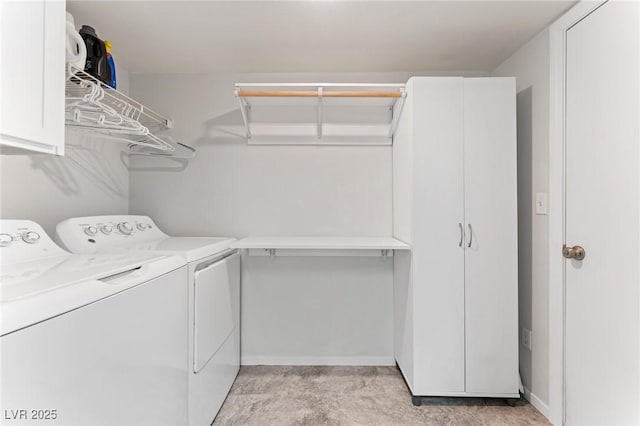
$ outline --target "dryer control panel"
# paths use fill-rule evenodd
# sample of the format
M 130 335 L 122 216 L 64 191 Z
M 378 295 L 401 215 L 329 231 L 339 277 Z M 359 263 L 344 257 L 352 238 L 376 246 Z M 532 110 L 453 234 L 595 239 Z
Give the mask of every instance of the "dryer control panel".
M 74 253 L 89 253 L 151 241 L 168 237 L 157 226 L 150 217 L 141 215 L 110 215 L 106 216 L 95 216 L 71 218 L 57 224 L 55 240 L 63 247 Z

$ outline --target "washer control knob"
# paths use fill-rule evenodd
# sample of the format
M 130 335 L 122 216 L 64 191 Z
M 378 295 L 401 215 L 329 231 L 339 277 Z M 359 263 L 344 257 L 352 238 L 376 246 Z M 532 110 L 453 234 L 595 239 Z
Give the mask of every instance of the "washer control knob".
M 34 244 L 38 242 L 40 240 L 40 236 L 37 232 L 33 231 L 28 231 L 22 235 L 22 240 L 26 243 L 30 244 Z
M 5 247 L 10 245 L 13 240 L 13 238 L 10 234 L 2 233 L 4 234 L 0 234 L 0 247 Z
M 113 227 L 109 225 L 106 225 L 102 226 L 101 229 L 100 229 L 102 233 L 107 235 L 113 232 Z
M 143 231 L 147 229 L 147 225 L 143 223 L 137 223 L 137 225 L 136 225 L 138 230 Z
M 117 225 L 117 227 L 118 231 L 126 235 L 131 235 L 134 229 L 133 229 L 132 225 L 127 222 L 123 222 Z
M 98 232 L 96 227 L 92 226 L 89 226 L 84 229 L 85 234 L 91 236 L 95 236 L 97 233 Z

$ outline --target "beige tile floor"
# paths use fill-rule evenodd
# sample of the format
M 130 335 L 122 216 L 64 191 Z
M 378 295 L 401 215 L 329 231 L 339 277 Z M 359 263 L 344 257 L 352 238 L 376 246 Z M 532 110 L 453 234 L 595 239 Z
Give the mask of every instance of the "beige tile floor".
M 410 395 L 402 378 L 396 367 L 295 367 L 252 366 L 243 368 L 213 425 L 372 425 L 549 425 L 546 419 L 532 406 L 525 401 L 519 402 L 516 407 L 509 407 L 501 401 L 491 400 L 473 400 L 474 404 L 455 404 L 450 401 L 441 404 L 416 407 L 412 405 Z

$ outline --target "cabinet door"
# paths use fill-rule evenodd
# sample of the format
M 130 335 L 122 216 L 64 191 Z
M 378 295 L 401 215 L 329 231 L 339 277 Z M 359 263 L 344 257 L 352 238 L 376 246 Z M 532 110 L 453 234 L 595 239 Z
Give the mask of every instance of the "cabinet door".
M 64 73 L 65 53 L 64 49 L 65 27 L 65 1 L 15 1 L 11 0 L 1 2 L 1 92 L 0 145 L 56 154 L 63 154 L 64 146 Z
M 415 367 L 414 395 L 443 395 L 464 393 L 464 248 L 461 242 L 461 227 L 464 222 L 463 183 L 463 79 L 458 77 L 413 78 L 414 125 L 413 162 L 413 233 L 412 246 L 414 334 Z
M 466 389 L 467 393 L 500 394 L 518 394 L 517 251 L 517 201 L 515 80 L 511 78 L 474 78 L 464 80 L 464 180 L 466 232 L 465 277 Z

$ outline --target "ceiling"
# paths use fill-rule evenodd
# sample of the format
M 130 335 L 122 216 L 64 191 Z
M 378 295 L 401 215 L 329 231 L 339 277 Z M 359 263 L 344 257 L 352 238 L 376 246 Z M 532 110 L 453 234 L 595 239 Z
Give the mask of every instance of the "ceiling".
M 89 24 L 95 27 L 99 36 L 112 41 L 114 58 L 122 66 L 132 72 L 191 73 L 224 71 L 247 72 L 402 71 L 491 71 L 576 2 L 570 1 L 256 1 L 85 1 L 67 1 L 67 9 L 74 15 L 76 25 Z

